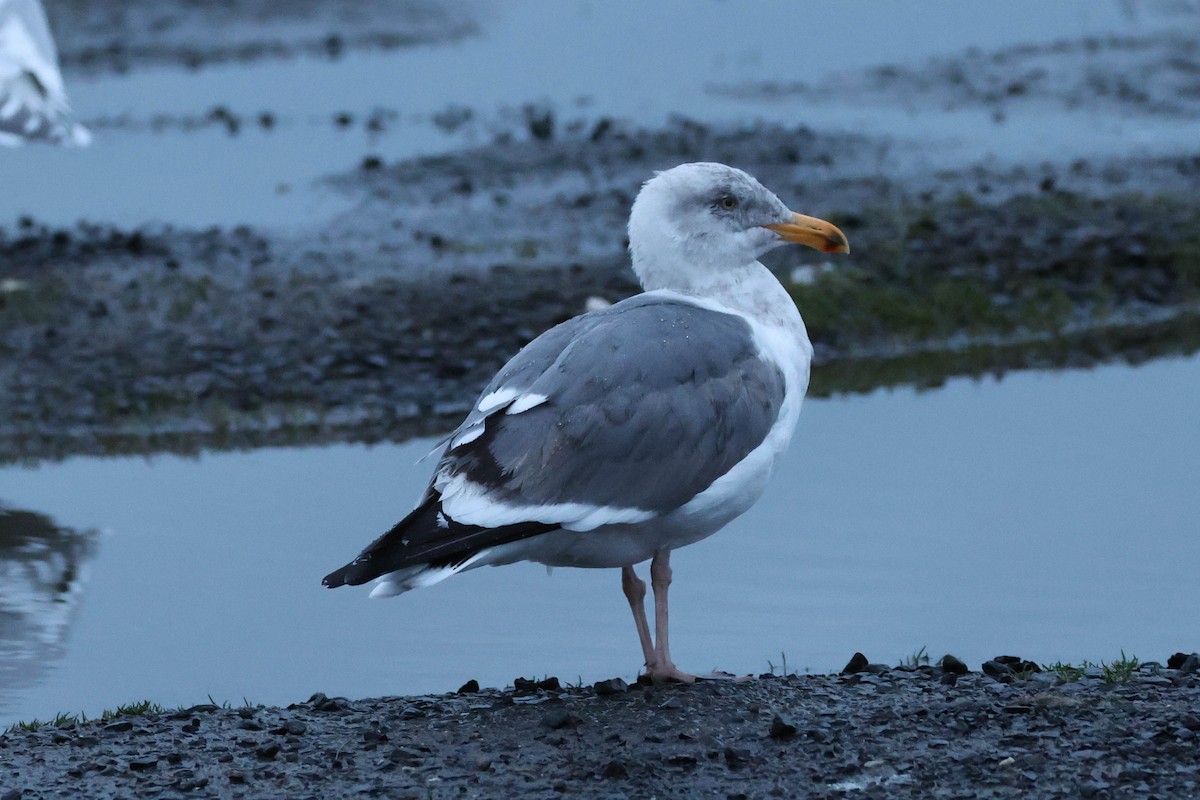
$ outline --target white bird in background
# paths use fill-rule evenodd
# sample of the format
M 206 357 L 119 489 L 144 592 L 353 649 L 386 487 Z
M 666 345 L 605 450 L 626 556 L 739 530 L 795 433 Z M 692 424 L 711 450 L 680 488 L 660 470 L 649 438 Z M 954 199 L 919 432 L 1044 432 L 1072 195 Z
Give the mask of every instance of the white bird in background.
M 91 133 L 72 118 L 58 64 L 57 54 L 45 13 L 39 0 L 0 0 L 0 145 L 18 145 L 26 141 L 45 141 L 56 144 L 87 146 L 91 140 Z
M 542 334 L 507 363 L 487 387 L 466 419 L 448 438 L 433 477 L 414 511 L 349 563 L 323 579 L 329 588 L 379 579 L 372 596 L 390 596 L 435 583 L 466 569 L 529 560 L 547 565 L 621 569 L 623 589 L 632 610 L 647 669 L 651 678 L 693 680 L 670 660 L 668 632 L 669 551 L 710 536 L 749 508 L 758 498 L 795 429 L 809 377 L 812 347 L 794 301 L 757 257 L 784 242 L 801 243 L 825 252 L 849 252 L 846 237 L 831 223 L 794 213 L 748 173 L 721 164 L 696 162 L 660 173 L 645 184 L 633 205 L 628 228 L 633 269 L 646 292 L 570 320 Z M 632 567 L 649 559 L 657 628 L 652 641 L 644 605 L 646 587 Z

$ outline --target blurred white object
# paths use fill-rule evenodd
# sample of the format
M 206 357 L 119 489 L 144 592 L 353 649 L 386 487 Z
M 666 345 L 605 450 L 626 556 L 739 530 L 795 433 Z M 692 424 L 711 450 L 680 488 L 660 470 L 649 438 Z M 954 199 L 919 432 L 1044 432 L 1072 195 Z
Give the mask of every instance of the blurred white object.
M 835 265 L 827 261 L 817 265 L 801 265 L 793 268 L 790 275 L 790 279 L 793 284 L 804 285 L 808 285 L 814 283 L 821 274 L 828 273 L 835 270 Z
M 58 64 L 57 53 L 40 0 L 0 0 L 0 145 L 17 145 L 27 140 L 37 140 L 60 144 L 84 146 L 90 143 L 91 136 L 88 130 L 73 120 Z
M 599 311 L 609 307 L 613 304 L 601 296 L 590 296 L 586 299 L 584 308 L 585 312 L 589 312 Z

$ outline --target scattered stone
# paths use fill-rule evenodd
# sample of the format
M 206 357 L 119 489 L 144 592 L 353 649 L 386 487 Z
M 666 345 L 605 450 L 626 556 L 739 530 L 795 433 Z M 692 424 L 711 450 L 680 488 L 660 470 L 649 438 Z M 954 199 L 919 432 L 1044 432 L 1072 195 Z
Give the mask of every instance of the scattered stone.
M 598 696 L 609 696 L 619 694 L 627 693 L 629 689 L 628 684 L 622 679 L 618 677 L 596 682 L 592 687 Z
M 779 740 L 792 738 L 797 734 L 797 728 L 792 722 L 777 714 L 773 716 L 769 732 L 771 738 Z
M 389 752 L 387 757 L 390 762 L 402 766 L 416 766 L 421 764 L 425 757 L 422 754 L 414 750 L 408 748 L 397 746 Z
M 603 777 L 610 779 L 624 779 L 629 777 L 629 772 L 624 762 L 618 759 L 614 759 L 606 765 L 602 773 Z
M 480 685 L 477 680 L 471 679 L 461 686 L 457 691 L 458 694 L 472 694 L 480 692 Z
M 941 659 L 940 666 L 947 673 L 958 675 L 966 675 L 969 671 L 967 665 L 962 661 L 953 655 L 947 654 Z
M 578 726 L 581 720 L 573 714 L 564 709 L 556 709 L 549 712 L 543 717 L 542 723 L 545 727 L 555 730 L 566 728 L 572 728 Z
M 1013 672 L 1011 668 L 1006 665 L 995 660 L 990 660 L 983 663 L 982 668 L 984 673 L 995 680 L 1002 682 L 1007 682 L 1012 680 L 1013 676 Z
M 856 652 L 840 673 L 843 675 L 855 674 L 864 670 L 868 667 L 869 663 L 868 659 L 860 652 Z

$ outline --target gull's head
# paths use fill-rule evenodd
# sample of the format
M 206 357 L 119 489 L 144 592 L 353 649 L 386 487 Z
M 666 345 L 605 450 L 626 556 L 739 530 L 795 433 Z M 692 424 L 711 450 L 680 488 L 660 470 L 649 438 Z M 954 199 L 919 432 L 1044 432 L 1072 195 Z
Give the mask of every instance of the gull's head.
M 684 164 L 659 173 L 644 184 L 633 205 L 628 228 L 633 269 L 646 288 L 681 288 L 706 276 L 751 264 L 766 251 L 785 243 L 801 243 L 827 253 L 850 251 L 846 238 L 838 228 L 825 221 L 795 213 L 754 178 L 743 171 L 723 164 L 705 162 Z

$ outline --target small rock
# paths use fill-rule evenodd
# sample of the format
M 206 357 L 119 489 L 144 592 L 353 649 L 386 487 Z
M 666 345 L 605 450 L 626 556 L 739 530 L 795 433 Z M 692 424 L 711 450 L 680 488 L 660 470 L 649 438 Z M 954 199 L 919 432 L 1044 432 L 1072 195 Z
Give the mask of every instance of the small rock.
M 856 652 L 840 673 L 844 675 L 857 673 L 866 669 L 869 664 L 868 659 L 860 652 Z
M 306 724 L 301 721 L 288 719 L 281 726 L 270 731 L 273 734 L 285 734 L 298 736 L 304 734 L 307 729 Z
M 1012 679 L 1013 675 L 1012 669 L 1006 665 L 994 660 L 990 660 L 983 663 L 982 668 L 984 673 L 995 680 L 1004 682 Z
M 548 691 L 561 691 L 561 685 L 559 680 L 556 676 L 551 676 L 541 681 L 537 682 L 536 686 L 539 690 Z
M 947 671 L 941 676 L 940 681 L 941 685 L 954 686 L 958 683 L 958 673 Z
M 941 667 L 946 673 L 958 675 L 968 674 L 969 670 L 966 664 L 953 655 L 946 654 L 941 661 Z
M 469 694 L 478 693 L 480 690 L 480 685 L 476 679 L 471 679 L 460 687 L 457 692 L 459 694 Z
M 243 784 L 247 783 L 247 777 L 245 773 L 239 770 L 230 770 L 227 774 L 228 781 L 232 784 Z
M 777 714 L 773 718 L 769 732 L 769 736 L 774 739 L 781 740 L 791 738 L 795 736 L 797 732 L 796 726 L 782 716 Z
M 607 696 L 629 692 L 629 685 L 620 677 L 599 681 L 594 684 L 593 688 L 596 694 L 600 696 Z
M 548 712 L 542 721 L 545 726 L 553 730 L 577 726 L 580 722 L 580 719 L 565 710 L 560 709 Z
M 272 742 L 256 749 L 255 753 L 257 758 L 268 761 L 275 759 L 281 749 L 278 743 Z
M 521 694 L 531 693 L 537 690 L 537 683 L 530 679 L 518 677 L 513 682 L 514 693 Z
M 6 792 L 2 795 L 0 795 L 0 800 L 21 800 L 23 793 L 23 789 L 13 789 Z
M 105 726 L 105 730 L 113 732 L 126 732 L 132 730 L 134 724 L 130 721 L 126 720 L 124 721 L 115 722 Z
M 414 719 L 426 717 L 426 713 L 422 710 L 414 705 L 408 705 L 402 710 L 400 715 L 402 719 Z
M 158 760 L 155 756 L 150 758 L 131 760 L 129 766 L 130 770 L 138 772 L 143 772 L 153 770 L 157 768 Z
M 738 770 L 747 764 L 750 759 L 750 751 L 746 749 L 727 746 L 724 751 L 725 762 L 729 769 L 734 770 Z
M 393 763 L 403 766 L 418 766 L 423 760 L 423 756 L 418 752 L 402 747 L 397 746 L 391 750 L 387 757 Z
M 618 759 L 614 759 L 607 764 L 602 773 L 605 778 L 610 779 L 624 779 L 629 777 L 628 769 L 622 761 Z

